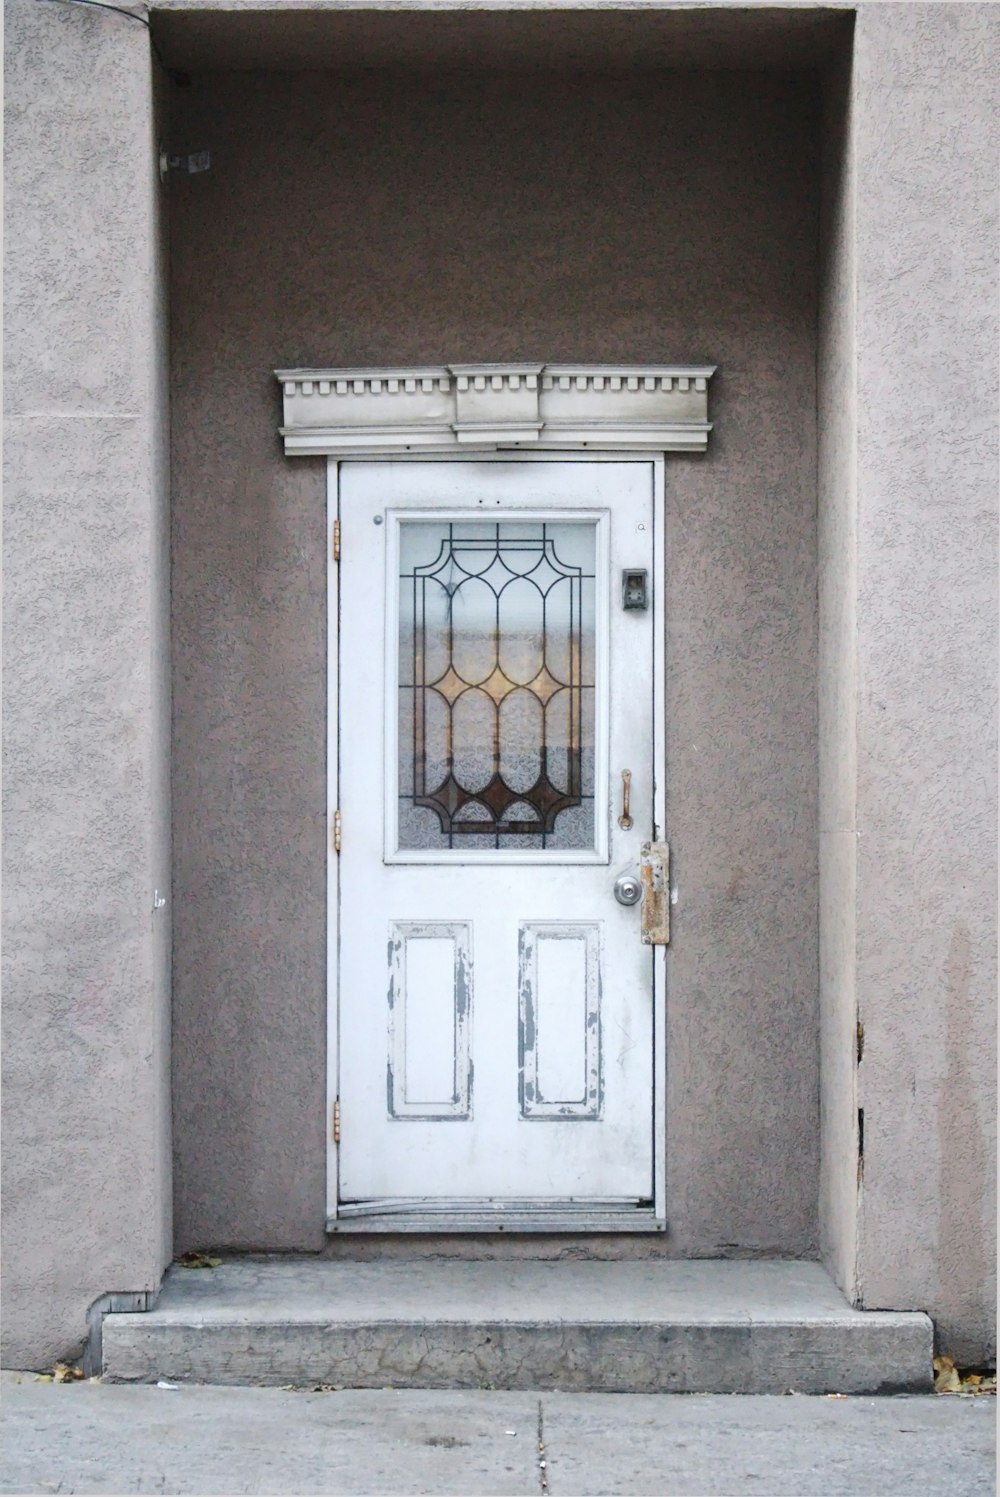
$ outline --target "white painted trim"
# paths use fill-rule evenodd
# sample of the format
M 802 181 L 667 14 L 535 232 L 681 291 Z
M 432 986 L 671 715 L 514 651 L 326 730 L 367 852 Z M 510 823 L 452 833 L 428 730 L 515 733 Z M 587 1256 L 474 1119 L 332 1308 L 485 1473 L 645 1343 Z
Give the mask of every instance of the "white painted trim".
M 339 564 L 333 557 L 334 526 L 339 517 L 339 464 L 332 460 L 327 466 L 327 513 L 326 536 L 327 558 L 327 791 L 326 800 L 327 896 L 327 933 L 326 937 L 327 995 L 326 1105 L 324 1121 L 326 1144 L 326 1212 L 328 1221 L 336 1218 L 339 1198 L 339 1150 L 333 1139 L 333 1111 L 339 1090 L 339 862 L 333 839 L 334 816 L 339 804 L 339 766 L 340 754 L 339 721 Z
M 592 1210 L 547 1211 L 543 1210 L 511 1212 L 500 1218 L 497 1213 L 468 1211 L 451 1213 L 441 1212 L 373 1214 L 369 1216 L 344 1216 L 327 1218 L 327 1233 L 372 1235 L 509 1233 L 576 1234 L 640 1234 L 661 1233 L 666 1230 L 667 1222 L 657 1217 L 650 1207 L 606 1211 L 596 1207 Z
M 598 365 L 480 364 L 402 368 L 296 369 L 274 371 L 284 394 L 282 434 L 286 456 L 348 455 L 360 458 L 413 451 L 428 455 L 460 450 L 469 454 L 513 447 L 556 450 L 594 447 L 616 452 L 705 451 L 709 439 L 708 386 L 716 365 Z
M 665 749 L 666 713 L 666 596 L 665 537 L 666 510 L 665 497 L 665 459 L 661 456 L 654 460 L 653 524 L 654 528 L 652 613 L 653 643 L 653 807 L 654 839 L 666 837 Z M 654 1217 L 665 1224 L 666 1208 L 666 1000 L 667 947 L 652 947 L 653 976 L 653 1121 Z
M 554 1211 L 562 1214 L 601 1211 L 631 1211 L 642 1209 L 642 1204 L 637 1197 L 608 1197 L 547 1198 L 437 1198 L 430 1200 L 418 1197 L 387 1197 L 343 1204 L 339 1214 L 344 1218 L 361 1218 L 373 1215 L 444 1215 L 467 1214 L 492 1217 L 501 1221 L 513 1213 L 531 1212 L 535 1214 Z

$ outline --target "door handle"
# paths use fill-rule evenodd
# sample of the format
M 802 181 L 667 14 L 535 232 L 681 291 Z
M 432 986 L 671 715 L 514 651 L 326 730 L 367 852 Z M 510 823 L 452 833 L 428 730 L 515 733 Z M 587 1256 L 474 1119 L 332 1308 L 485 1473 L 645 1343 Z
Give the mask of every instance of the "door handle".
M 617 878 L 613 887 L 614 896 L 619 903 L 624 906 L 631 906 L 639 902 L 642 896 L 642 885 L 639 879 L 633 873 L 623 873 Z
M 624 830 L 630 830 L 634 824 L 630 812 L 630 797 L 632 773 L 630 769 L 624 769 L 621 774 L 622 782 L 622 813 L 618 820 L 619 827 Z
M 640 868 L 640 879 L 642 887 L 641 939 L 644 944 L 655 945 L 669 944 L 670 934 L 669 843 L 653 841 L 642 844 Z

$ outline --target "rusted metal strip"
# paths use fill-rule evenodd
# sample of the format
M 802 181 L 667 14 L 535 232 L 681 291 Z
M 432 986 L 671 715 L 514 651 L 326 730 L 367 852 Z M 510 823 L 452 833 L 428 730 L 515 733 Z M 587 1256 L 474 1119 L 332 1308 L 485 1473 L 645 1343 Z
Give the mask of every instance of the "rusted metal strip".
M 640 874 L 643 890 L 641 917 L 641 937 L 644 944 L 665 945 L 670 942 L 669 846 L 667 842 L 647 842 L 642 845 Z

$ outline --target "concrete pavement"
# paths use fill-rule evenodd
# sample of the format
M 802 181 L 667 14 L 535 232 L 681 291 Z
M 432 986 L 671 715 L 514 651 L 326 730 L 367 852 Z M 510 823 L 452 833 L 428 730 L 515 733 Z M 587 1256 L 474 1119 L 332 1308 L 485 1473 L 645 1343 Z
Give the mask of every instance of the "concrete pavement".
M 996 1399 L 953 1396 L 840 1397 L 377 1390 L 320 1391 L 187 1385 L 176 1388 L 95 1384 L 40 1384 L 27 1374 L 4 1374 L 0 1425 L 3 1434 L 2 1493 L 173 1494 L 268 1494 L 273 1497 L 303 1497 L 307 1494 L 463 1494 L 467 1497 L 610 1497 L 614 1494 L 647 1494 L 651 1497 L 907 1497 L 932 1485 L 954 1497 L 992 1497 L 994 1491 Z

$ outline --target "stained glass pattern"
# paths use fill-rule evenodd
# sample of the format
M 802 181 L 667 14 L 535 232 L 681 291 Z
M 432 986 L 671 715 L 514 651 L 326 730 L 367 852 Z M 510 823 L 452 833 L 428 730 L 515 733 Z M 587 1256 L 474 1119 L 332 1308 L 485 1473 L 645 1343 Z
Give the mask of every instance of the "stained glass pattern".
M 595 522 L 574 520 L 507 522 L 406 521 L 400 526 L 399 739 L 400 849 L 591 848 L 594 840 L 594 605 L 596 533 Z

